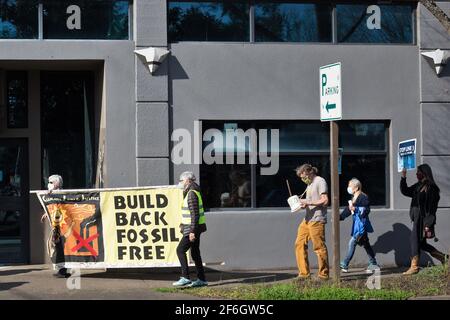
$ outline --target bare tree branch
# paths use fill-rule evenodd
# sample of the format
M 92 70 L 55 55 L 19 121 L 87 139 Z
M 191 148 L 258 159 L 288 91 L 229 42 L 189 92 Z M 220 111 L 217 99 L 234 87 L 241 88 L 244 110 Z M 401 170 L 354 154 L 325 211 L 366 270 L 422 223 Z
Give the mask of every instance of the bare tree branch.
M 432 13 L 435 18 L 440 22 L 447 32 L 449 36 L 450 34 L 450 19 L 448 15 L 438 6 L 437 5 L 435 1 L 431 0 L 420 0 L 420 3 Z

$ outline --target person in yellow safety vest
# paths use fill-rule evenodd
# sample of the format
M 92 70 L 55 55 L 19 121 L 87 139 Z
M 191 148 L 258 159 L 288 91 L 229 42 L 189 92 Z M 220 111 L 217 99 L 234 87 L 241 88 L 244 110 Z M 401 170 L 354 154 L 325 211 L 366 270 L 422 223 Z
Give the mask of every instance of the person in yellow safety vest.
M 196 178 L 193 172 L 182 172 L 179 181 L 179 187 L 183 189 L 183 201 L 181 209 L 182 221 L 180 228 L 183 235 L 177 248 L 177 255 L 181 265 L 182 275 L 178 281 L 172 284 L 176 287 L 200 287 L 208 285 L 206 281 L 200 250 L 200 234 L 206 231 L 206 224 L 203 203 L 200 188 L 195 182 Z M 190 280 L 188 263 L 186 253 L 190 248 L 191 254 L 195 264 L 197 272 L 197 280 L 193 281 Z

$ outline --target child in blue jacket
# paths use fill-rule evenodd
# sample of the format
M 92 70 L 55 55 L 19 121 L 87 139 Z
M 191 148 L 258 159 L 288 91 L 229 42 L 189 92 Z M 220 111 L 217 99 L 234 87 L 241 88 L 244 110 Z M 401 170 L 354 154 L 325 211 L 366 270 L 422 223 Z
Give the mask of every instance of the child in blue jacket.
M 342 221 L 349 216 L 352 215 L 353 221 L 351 233 L 351 238 L 349 242 L 348 251 L 345 259 L 341 262 L 340 267 L 343 272 L 348 272 L 348 266 L 354 254 L 357 245 L 363 246 L 369 258 L 369 264 L 366 270 L 367 273 L 372 273 L 379 268 L 379 267 L 375 258 L 375 254 L 369 242 L 368 234 L 374 231 L 369 219 L 370 207 L 368 196 L 362 192 L 362 187 L 361 183 L 358 179 L 354 178 L 349 181 L 348 185 L 347 192 L 353 196 L 349 202 L 349 206 L 344 209 L 340 215 L 340 220 Z

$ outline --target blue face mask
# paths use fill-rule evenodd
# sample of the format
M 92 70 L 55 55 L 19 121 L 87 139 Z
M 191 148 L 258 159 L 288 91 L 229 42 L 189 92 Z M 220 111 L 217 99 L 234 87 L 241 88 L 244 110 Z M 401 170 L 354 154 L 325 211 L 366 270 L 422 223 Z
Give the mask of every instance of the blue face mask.
M 351 187 L 348 187 L 347 190 L 347 192 L 351 195 L 355 194 L 354 193 Z

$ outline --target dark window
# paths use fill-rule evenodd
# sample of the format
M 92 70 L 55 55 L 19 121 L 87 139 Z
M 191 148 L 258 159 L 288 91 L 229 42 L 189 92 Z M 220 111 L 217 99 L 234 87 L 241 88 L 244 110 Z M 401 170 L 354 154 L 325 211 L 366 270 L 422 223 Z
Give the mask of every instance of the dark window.
M 245 131 L 250 128 L 254 128 L 259 141 L 261 133 L 260 129 L 279 129 L 279 171 L 273 175 L 263 175 L 260 170 L 263 166 L 258 158 L 253 164 L 249 160 L 249 151 L 258 149 L 258 155 L 272 150 L 258 143 L 252 146 L 247 140 L 242 140 L 239 144 L 235 139 L 235 147 L 225 147 L 226 141 L 220 141 L 214 150 L 223 155 L 221 164 L 209 164 L 203 163 L 200 168 L 202 189 L 205 194 L 205 207 L 210 208 L 237 207 L 288 207 L 287 200 L 289 196 L 286 180 L 290 183 L 292 193 L 300 195 L 305 191 L 306 185 L 296 176 L 295 168 L 304 163 L 309 163 L 318 168 L 319 174 L 330 184 L 329 124 L 316 121 L 256 121 L 252 122 L 246 121 L 227 122 L 213 121 L 202 121 L 203 132 L 214 128 L 224 133 L 228 129 L 241 129 Z M 388 126 L 386 122 L 378 121 L 339 121 L 340 146 L 343 150 L 342 165 L 342 173 L 340 177 L 340 205 L 344 206 L 350 196 L 346 191 L 348 181 L 355 176 L 362 182 L 364 191 L 370 196 L 372 206 L 387 206 L 387 168 L 388 159 L 387 134 Z M 238 165 L 227 162 L 226 154 L 237 163 L 237 156 L 232 156 L 233 149 L 246 155 L 245 162 Z M 203 145 L 204 150 L 214 142 L 208 142 Z M 231 198 L 232 202 L 226 202 Z
M 51 39 L 103 39 L 120 40 L 129 38 L 129 1 L 117 0 L 63 0 L 48 0 L 44 2 L 44 15 L 43 20 L 44 34 L 44 38 Z
M 8 71 L 7 74 L 7 84 L 6 88 L 7 92 L 7 128 L 28 128 L 28 92 L 27 71 Z
M 185 41 L 249 41 L 249 4 L 245 2 L 229 1 L 205 2 L 174 2 L 169 2 L 168 25 L 168 36 L 170 42 Z
M 93 186 L 95 178 L 94 155 L 94 89 L 93 74 L 89 72 L 41 72 L 41 125 L 42 175 L 45 180 L 52 174 L 62 175 L 64 188 L 89 188 Z M 46 188 L 46 181 L 43 181 L 43 187 Z
M 339 4 L 336 6 L 337 18 L 337 28 L 338 42 L 349 43 L 413 43 L 413 6 L 408 4 L 398 5 L 372 5 L 374 6 L 359 4 Z
M 269 3 L 263 2 L 255 5 L 255 38 L 257 42 L 269 41 L 276 42 L 332 42 L 332 6 L 328 4 L 283 3 L 281 2 L 275 2 Z
M 37 1 L 29 0 L 0 0 L 0 39 L 34 39 L 38 38 L 38 6 Z

